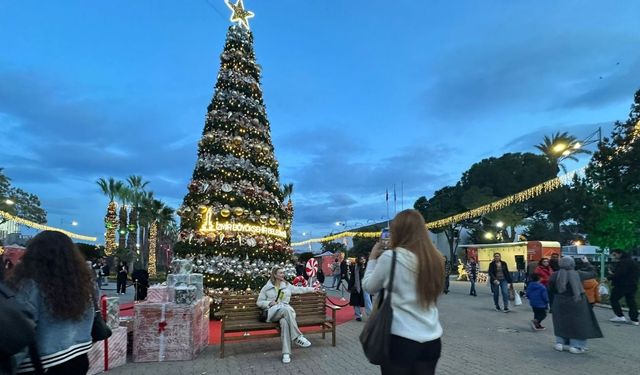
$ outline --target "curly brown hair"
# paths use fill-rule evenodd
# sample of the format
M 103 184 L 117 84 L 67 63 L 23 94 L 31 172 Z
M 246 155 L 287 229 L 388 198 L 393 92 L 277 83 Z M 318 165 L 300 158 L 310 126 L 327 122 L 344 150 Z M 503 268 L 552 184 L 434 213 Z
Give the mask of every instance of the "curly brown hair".
M 11 275 L 9 282 L 12 286 L 19 288 L 22 281 L 30 279 L 36 283 L 42 294 L 51 314 L 58 319 L 71 320 L 79 320 L 91 304 L 91 298 L 93 291 L 93 281 L 91 272 L 86 263 L 83 256 L 70 238 L 61 232 L 53 231 L 43 231 L 30 240 L 20 263 L 16 265 Z

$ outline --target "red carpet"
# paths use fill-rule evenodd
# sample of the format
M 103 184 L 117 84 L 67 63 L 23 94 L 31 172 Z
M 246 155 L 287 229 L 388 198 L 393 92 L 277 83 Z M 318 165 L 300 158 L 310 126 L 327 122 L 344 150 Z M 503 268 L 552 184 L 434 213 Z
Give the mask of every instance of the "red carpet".
M 220 321 L 211 320 L 209 326 L 209 344 L 215 345 L 220 343 L 220 328 L 221 326 Z M 336 312 L 337 324 L 341 324 L 354 319 L 354 312 L 353 307 L 349 306 L 345 306 Z M 126 317 L 133 316 L 133 305 L 132 301 L 131 303 L 124 303 L 120 305 L 120 316 Z M 330 315 L 331 311 L 327 308 L 327 314 Z M 302 332 L 306 331 L 303 327 Z M 242 335 L 241 331 L 238 335 Z M 276 332 L 275 330 L 272 332 Z

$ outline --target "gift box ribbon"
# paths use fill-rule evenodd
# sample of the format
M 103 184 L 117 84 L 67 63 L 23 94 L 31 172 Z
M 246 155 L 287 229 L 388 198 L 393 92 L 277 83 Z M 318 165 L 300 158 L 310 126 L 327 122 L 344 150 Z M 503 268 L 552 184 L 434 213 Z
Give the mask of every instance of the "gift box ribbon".
M 108 371 L 109 369 L 109 355 L 108 338 L 103 341 L 104 349 L 104 371 Z M 107 297 L 108 296 L 104 295 L 101 298 L 101 304 L 102 316 L 106 323 L 107 317 Z
M 159 344 L 158 361 L 163 361 L 165 356 L 165 336 L 164 332 L 167 325 L 165 313 L 166 309 L 166 303 L 163 303 L 161 309 L 161 314 L 160 321 L 158 324 L 158 332 L 160 336 L 159 339 Z

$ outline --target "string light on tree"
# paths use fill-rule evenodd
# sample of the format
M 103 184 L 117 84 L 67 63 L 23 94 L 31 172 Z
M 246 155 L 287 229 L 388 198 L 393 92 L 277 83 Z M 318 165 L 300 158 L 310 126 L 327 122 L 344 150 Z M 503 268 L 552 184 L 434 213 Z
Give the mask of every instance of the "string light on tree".
M 179 237 L 173 252 L 180 257 L 194 258 L 196 271 L 204 273 L 205 285 L 209 288 L 228 288 L 234 290 L 258 289 L 268 280 L 270 268 L 277 264 L 284 267 L 286 275 L 295 276 L 295 271 L 291 263 L 290 231 L 293 207 L 284 202 L 284 193 L 280 187 L 278 165 L 271 140 L 270 127 L 260 86 L 261 68 L 256 62 L 253 44 L 253 35 L 249 28 L 248 20 L 254 13 L 245 10 L 242 0 L 232 3 L 227 0 L 227 5 L 232 11 L 231 19 L 235 24 L 229 28 L 220 60 L 220 67 L 213 97 L 208 108 L 201 140 L 198 145 L 198 157 L 186 196 L 177 212 L 181 219 Z
M 158 226 L 158 222 L 154 221 L 150 228 L 149 237 L 149 247 L 148 272 L 150 277 L 155 277 L 157 274 L 156 263 L 156 249 Z

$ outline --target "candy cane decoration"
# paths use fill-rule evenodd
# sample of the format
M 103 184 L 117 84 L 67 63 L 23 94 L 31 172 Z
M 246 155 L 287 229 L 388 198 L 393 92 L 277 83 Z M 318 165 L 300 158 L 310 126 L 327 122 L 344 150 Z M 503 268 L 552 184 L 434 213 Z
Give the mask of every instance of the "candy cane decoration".
M 306 274 L 310 277 L 315 277 L 318 269 L 318 264 L 315 258 L 311 258 L 307 261 L 306 266 Z
M 303 276 L 297 276 L 293 279 L 292 284 L 295 286 L 299 286 L 306 287 L 307 285 L 307 283 Z
M 316 290 L 320 290 L 322 286 L 320 282 L 316 280 L 316 281 L 313 282 L 312 287 Z

